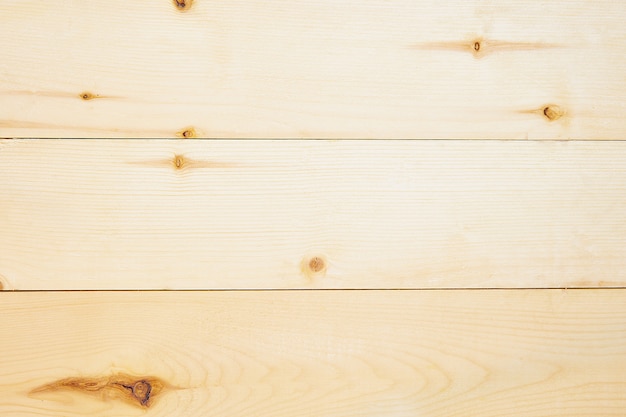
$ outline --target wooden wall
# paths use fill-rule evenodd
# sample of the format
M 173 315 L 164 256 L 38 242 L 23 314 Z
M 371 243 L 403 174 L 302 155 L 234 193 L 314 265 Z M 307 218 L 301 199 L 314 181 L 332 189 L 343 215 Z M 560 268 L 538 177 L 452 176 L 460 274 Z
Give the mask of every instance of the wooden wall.
M 0 1 L 0 416 L 21 417 L 233 417 L 501 417 L 626 417 L 626 3 L 607 0 L 442 1 L 400 0 L 329 1 L 111 0 Z

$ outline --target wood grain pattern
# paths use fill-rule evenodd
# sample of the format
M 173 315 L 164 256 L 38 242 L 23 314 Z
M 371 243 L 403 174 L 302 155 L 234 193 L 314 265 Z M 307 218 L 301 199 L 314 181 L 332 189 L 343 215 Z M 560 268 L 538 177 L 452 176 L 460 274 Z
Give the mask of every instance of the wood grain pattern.
M 3 41 L 0 63 L 0 137 L 141 137 L 370 138 L 624 139 L 626 132 L 626 10 L 618 0 L 528 0 L 504 3 L 481 0 L 438 2 L 419 0 L 308 1 L 276 0 L 193 1 L 185 0 L 87 1 L 77 0 L 0 0 L 0 37 Z
M 8 140 L 0 142 L 0 281 L 6 289 L 156 289 L 269 288 L 608 287 L 626 285 L 626 142 L 414 141 L 286 141 Z
M 61 293 L 0 293 L 0 415 L 25 417 L 116 417 L 283 416 L 368 417 L 461 416 L 504 417 L 623 417 L 626 413 L 626 291 L 612 290 L 380 291 L 337 291 Z M 121 375 L 150 375 L 168 385 L 147 408 L 114 396 L 94 393 L 94 379 L 114 380 Z M 71 378 L 85 382 L 69 388 L 43 392 L 37 387 Z

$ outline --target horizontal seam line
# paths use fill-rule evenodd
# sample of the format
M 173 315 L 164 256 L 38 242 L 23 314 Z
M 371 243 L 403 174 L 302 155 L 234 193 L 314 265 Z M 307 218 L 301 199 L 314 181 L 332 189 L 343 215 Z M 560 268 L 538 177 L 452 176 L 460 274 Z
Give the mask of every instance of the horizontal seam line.
M 610 287 L 567 287 L 562 287 L 488 287 L 484 288 L 468 287 L 432 288 L 321 288 L 317 289 L 297 288 L 290 289 L 286 288 L 250 289 L 64 289 L 44 290 L 40 289 L 32 290 L 14 290 L 8 289 L 0 291 L 0 295 L 4 293 L 61 293 L 66 292 L 70 293 L 81 292 L 303 292 L 307 291 L 312 292 L 330 292 L 353 291 L 411 291 L 415 292 L 438 291 L 534 291 L 547 290 L 551 291 L 558 290 L 626 290 L 626 286 Z

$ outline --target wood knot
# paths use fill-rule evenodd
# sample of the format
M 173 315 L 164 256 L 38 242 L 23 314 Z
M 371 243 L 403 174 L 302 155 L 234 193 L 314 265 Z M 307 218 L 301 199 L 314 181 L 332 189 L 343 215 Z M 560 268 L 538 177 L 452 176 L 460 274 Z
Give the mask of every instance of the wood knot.
M 88 92 L 81 92 L 79 96 L 82 100 L 87 101 L 94 99 L 98 96 Z
M 193 0 L 173 0 L 173 2 L 175 6 L 179 11 L 183 12 L 188 10 L 192 7 Z
M 194 128 L 193 127 L 189 127 L 177 133 L 177 136 L 181 138 L 185 138 L 187 139 L 189 138 L 193 138 L 197 136 L 197 134 Z
M 173 162 L 174 167 L 177 169 L 181 169 L 184 167 L 185 163 L 184 157 L 181 155 L 175 155 Z
M 327 262 L 325 258 L 319 254 L 315 256 L 303 258 L 301 265 L 301 269 L 303 274 L 308 278 L 312 278 L 322 276 L 326 273 L 327 267 Z
M 477 38 L 470 42 L 469 47 L 470 52 L 473 54 L 474 58 L 479 58 L 483 57 L 486 53 L 485 50 L 486 46 L 486 42 L 481 38 Z
M 117 374 L 113 375 L 95 378 L 67 378 L 55 381 L 31 390 L 30 395 L 34 395 L 53 391 L 66 390 L 79 393 L 99 396 L 103 400 L 116 399 L 138 407 L 144 409 L 150 407 L 158 395 L 166 389 L 170 388 L 165 382 L 153 377 L 146 376 L 138 378 L 125 374 Z
M 7 290 L 11 289 L 10 288 L 10 287 L 7 280 L 1 275 L 0 276 L 0 291 Z
M 325 268 L 325 264 L 324 260 L 320 257 L 315 257 L 311 258 L 308 264 L 309 268 L 311 271 L 316 273 L 321 271 Z
M 143 405 L 147 405 L 149 401 L 152 388 L 151 384 L 147 380 L 138 381 L 130 388 L 133 396 Z
M 543 113 L 546 118 L 550 121 L 555 121 L 561 118 L 565 113 L 565 112 L 562 108 L 557 105 L 553 105 L 552 104 L 545 106 L 543 109 Z

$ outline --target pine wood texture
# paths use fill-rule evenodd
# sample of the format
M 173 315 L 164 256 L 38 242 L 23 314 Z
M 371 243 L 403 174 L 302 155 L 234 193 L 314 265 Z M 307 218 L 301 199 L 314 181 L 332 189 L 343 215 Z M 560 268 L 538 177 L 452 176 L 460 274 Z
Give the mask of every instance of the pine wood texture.
M 284 416 L 365 417 L 445 417 L 468 416 L 495 417 L 623 417 L 626 413 L 626 291 L 612 290 L 378 291 L 161 292 L 141 293 L 0 293 L 0 414 L 4 416 L 48 417 L 196 417 L 203 416 L 280 417 Z
M 363 288 L 618 287 L 626 284 L 626 142 L 420 141 L 329 141 L 9 140 L 0 141 L 0 273 L 5 289 L 188 289 Z
M 0 137 L 168 137 L 289 138 L 411 138 L 582 139 L 624 139 L 626 132 L 626 11 L 622 2 L 613 0 L 523 1 L 496 2 L 480 0 L 437 2 L 423 0 L 299 1 L 112 0 L 100 1 L 66 0 L 0 0 Z
M 0 1 L 0 416 L 21 417 L 502 417 L 625 417 L 626 409 L 626 7 L 619 1 L 555 0 L 429 2 L 425 0 L 306 1 L 108 0 Z

